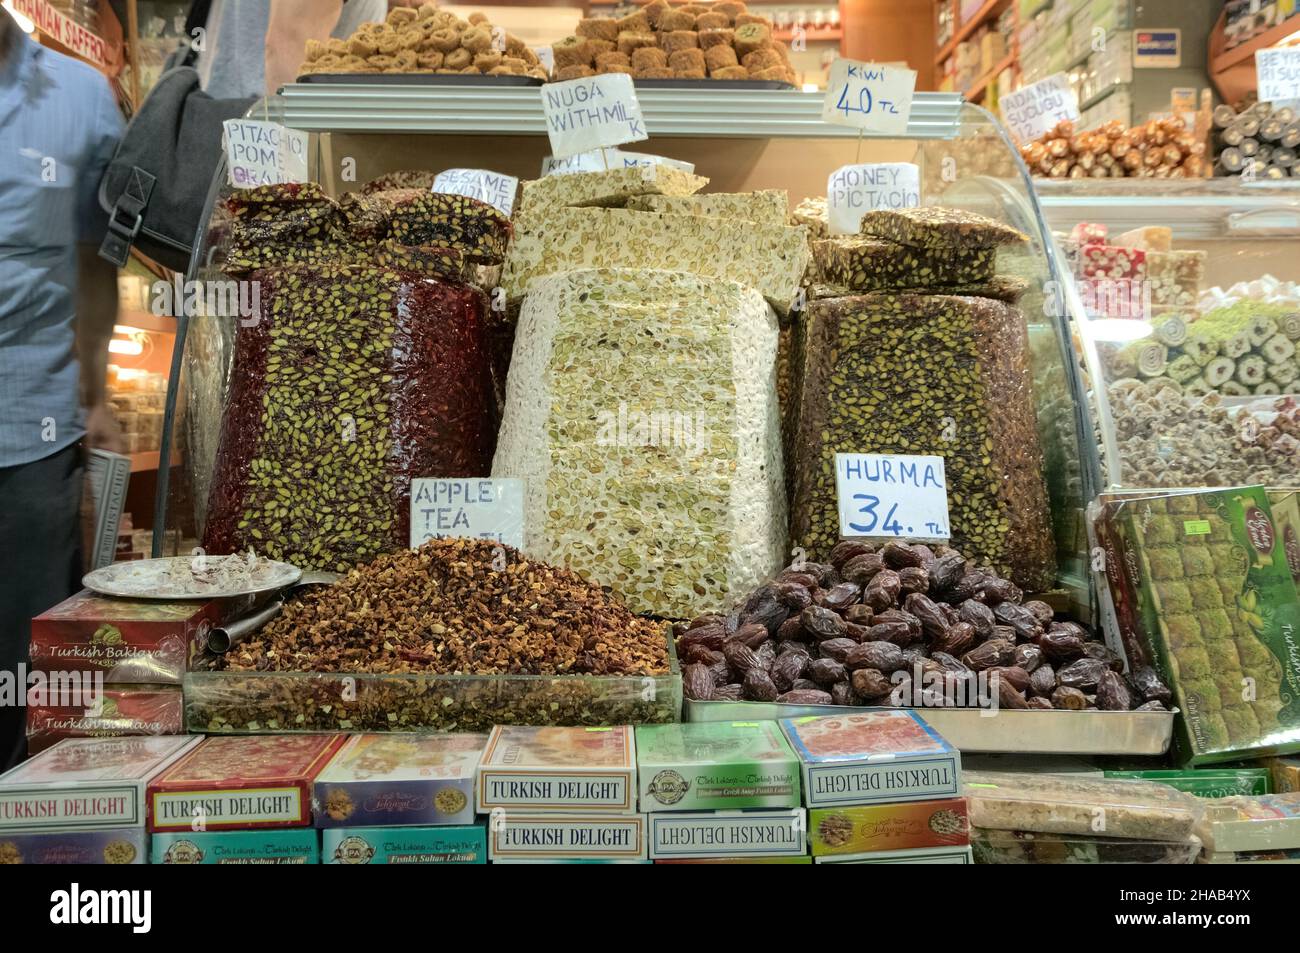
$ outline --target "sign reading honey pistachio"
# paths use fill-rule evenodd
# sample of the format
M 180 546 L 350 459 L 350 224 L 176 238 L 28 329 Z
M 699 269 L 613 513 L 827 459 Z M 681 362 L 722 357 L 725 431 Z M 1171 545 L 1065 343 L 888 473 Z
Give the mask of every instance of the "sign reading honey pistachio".
M 300 183 L 308 181 L 307 159 L 308 137 L 306 133 L 273 122 L 254 120 L 236 119 L 224 121 L 224 135 L 230 184 L 237 188 L 250 188 L 271 184 Z
M 1000 98 L 999 107 L 1003 119 L 1015 138 L 1022 142 L 1032 141 L 1040 137 L 1062 121 L 1077 121 L 1080 117 L 1077 99 L 1064 73 L 1058 73 Z
M 545 84 L 540 91 L 552 152 L 555 157 L 566 157 L 604 147 L 645 140 L 649 137 L 630 74 L 611 73 L 601 75 Z
M 858 234 L 864 213 L 878 209 L 899 209 L 919 206 L 919 167 L 912 163 L 869 163 L 843 166 L 829 176 L 827 188 L 830 234 L 835 235 Z
M 490 204 L 507 216 L 511 214 L 518 186 L 518 178 L 480 169 L 453 168 L 437 174 L 431 191 L 467 196 Z
M 939 456 L 837 453 L 835 465 L 840 529 L 840 536 L 928 539 L 948 539 L 950 535 L 948 502 L 943 458 Z
M 916 71 L 900 66 L 876 64 L 838 58 L 831 65 L 822 116 L 824 121 L 892 135 L 904 135 L 907 130 L 917 76 Z
M 1260 50 L 1255 54 L 1258 96 L 1260 102 L 1272 102 L 1275 108 L 1285 102 L 1300 101 L 1300 47 L 1272 48 Z
M 452 537 L 491 540 L 518 548 L 523 547 L 523 479 L 458 479 L 414 478 L 411 483 L 410 545 L 415 548 L 431 539 Z

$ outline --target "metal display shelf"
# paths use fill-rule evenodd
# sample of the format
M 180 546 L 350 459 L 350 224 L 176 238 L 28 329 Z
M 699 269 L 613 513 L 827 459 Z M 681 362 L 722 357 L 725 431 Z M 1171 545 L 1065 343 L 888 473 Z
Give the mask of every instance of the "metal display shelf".
M 540 88 L 453 87 L 357 84 L 288 84 L 278 96 L 249 112 L 259 119 L 262 112 L 294 128 L 311 132 L 364 132 L 487 135 L 545 135 Z M 637 94 L 648 129 L 657 137 L 800 138 L 856 138 L 862 133 L 856 128 L 822 122 L 823 94 L 793 90 L 763 91 L 718 89 L 690 90 L 638 89 Z M 952 139 L 958 134 L 963 97 L 955 93 L 918 92 L 914 95 L 908 129 L 902 136 L 865 132 L 871 138 Z

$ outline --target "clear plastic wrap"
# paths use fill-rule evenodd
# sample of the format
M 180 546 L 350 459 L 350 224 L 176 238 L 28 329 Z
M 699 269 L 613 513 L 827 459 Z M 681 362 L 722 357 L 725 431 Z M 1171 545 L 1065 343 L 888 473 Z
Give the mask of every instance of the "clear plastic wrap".
M 775 385 L 777 318 L 756 292 L 734 283 L 675 272 L 625 269 L 587 269 L 558 274 L 533 283 L 520 315 L 493 477 L 525 479 L 525 552 L 576 571 L 617 593 L 633 610 L 673 618 L 690 617 L 699 605 L 730 603 L 778 568 L 785 546 L 785 505 Z
M 211 553 L 231 553 L 250 548 L 306 569 L 347 570 L 355 563 L 409 544 L 409 488 L 412 477 L 465 477 L 486 475 L 494 444 L 496 417 L 482 294 L 473 288 L 369 265 L 330 265 L 260 271 L 261 308 L 256 321 L 241 325 L 236 342 L 235 373 L 226 405 L 203 545 Z
M 971 832 L 971 841 L 976 864 L 1192 864 L 1196 862 L 1202 847 L 1200 840 L 1193 836 L 1182 842 L 1016 831 L 973 828 Z
M 792 472 L 791 537 L 814 558 L 824 558 L 840 537 L 834 462 L 836 452 L 933 454 L 944 457 L 953 545 L 973 560 L 991 566 L 1025 590 L 1049 590 L 1055 582 L 1055 556 L 1028 363 L 1028 343 L 1023 316 L 1013 305 L 991 299 L 945 295 L 874 294 L 813 301 L 800 319 L 794 353 L 793 405 L 785 420 L 792 443 L 786 450 Z
M 1207 801 L 1204 814 L 1196 830 L 1208 853 L 1244 852 L 1274 850 L 1294 850 L 1300 848 L 1300 791 L 1260 796 L 1235 796 Z

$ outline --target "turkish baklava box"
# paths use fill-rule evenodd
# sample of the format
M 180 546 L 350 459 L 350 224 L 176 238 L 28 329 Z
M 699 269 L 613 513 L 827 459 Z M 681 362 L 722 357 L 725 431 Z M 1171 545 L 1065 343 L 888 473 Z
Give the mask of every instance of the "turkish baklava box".
M 803 764 L 805 804 L 810 807 L 948 798 L 960 794 L 960 754 L 914 712 L 905 708 L 781 720 L 782 729 Z
M 31 668 L 44 671 L 89 671 L 102 673 L 106 683 L 181 684 L 190 660 L 203 651 L 211 628 L 246 610 L 253 603 L 245 599 L 171 602 L 118 599 L 83 590 L 31 620 Z
M 527 812 L 548 811 L 596 811 L 630 813 L 637 809 L 636 756 L 633 728 L 626 726 L 603 728 L 562 727 L 496 726 L 491 732 L 478 770 L 476 805 L 479 813 L 488 813 L 498 808 Z
M 313 813 L 317 827 L 473 824 L 475 772 L 487 741 L 486 734 L 445 734 L 367 734 L 351 736 L 316 778 L 313 790 Z
M 201 742 L 199 738 L 188 736 L 158 736 L 154 737 L 66 739 L 0 776 L 0 833 L 99 831 L 144 826 L 146 784 L 151 778 Z
M 150 840 L 151 863 L 178 865 L 306 865 L 319 863 L 320 850 L 317 832 L 310 827 L 252 831 L 191 831 L 153 834 Z
M 647 815 L 650 827 L 649 856 L 654 859 L 698 857 L 717 858 L 750 854 L 761 856 L 769 855 L 802 856 L 807 854 L 807 823 L 804 808 L 779 810 L 752 810 L 693 812 L 666 812 Z
M 63 865 L 146 864 L 146 834 L 143 827 L 91 831 L 74 831 L 20 834 L 16 833 L 0 834 L 0 865 Z
M 178 686 L 162 685 L 123 685 L 105 687 L 91 706 L 78 703 L 85 701 L 74 693 L 62 690 L 51 691 L 36 699 L 29 693 L 26 732 L 29 756 L 37 754 L 65 738 L 82 737 L 109 737 L 182 734 L 184 730 L 182 689 Z
M 641 811 L 648 812 L 722 810 L 761 808 L 795 808 L 801 805 L 801 764 L 775 721 L 753 722 L 709 722 L 637 726 L 635 731 Z
M 1110 519 L 1121 542 L 1123 569 L 1137 598 L 1139 624 L 1172 688 L 1181 715 L 1177 721 L 1179 754 L 1184 764 L 1197 765 L 1300 750 L 1300 653 L 1295 652 L 1300 624 L 1300 607 L 1278 527 L 1263 487 L 1237 487 L 1210 491 L 1119 501 Z
M 252 736 L 211 736 L 148 784 L 148 825 L 151 832 L 292 827 L 311 825 L 311 787 L 319 772 L 344 742 L 347 736 L 324 734 Z
M 966 799 L 959 797 L 951 799 L 895 803 L 881 803 L 813 809 L 809 813 L 809 839 L 813 856 L 850 855 L 870 852 L 963 847 L 970 844 L 970 830 Z
M 392 865 L 429 864 L 486 864 L 486 832 L 485 825 L 480 824 L 422 827 L 393 827 L 339 828 L 322 831 L 322 864 L 388 864 Z
M 492 813 L 488 827 L 489 859 L 493 861 L 523 859 L 556 860 L 643 860 L 647 858 L 647 815 L 606 812 L 539 812 L 529 813 L 498 809 Z
M 974 864 L 972 847 L 940 847 L 909 850 L 891 850 L 873 851 L 856 854 L 819 856 L 813 861 L 818 864 L 918 864 L 969 865 Z

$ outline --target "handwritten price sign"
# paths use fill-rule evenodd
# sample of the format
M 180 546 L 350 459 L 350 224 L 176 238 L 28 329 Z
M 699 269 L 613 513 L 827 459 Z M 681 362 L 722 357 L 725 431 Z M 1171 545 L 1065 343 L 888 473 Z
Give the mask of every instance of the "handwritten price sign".
M 904 67 L 879 65 L 844 59 L 836 59 L 831 66 L 822 115 L 824 121 L 892 135 L 904 135 L 907 130 L 918 73 Z
M 1077 99 L 1065 74 L 1057 73 L 1031 85 L 1001 97 L 999 101 L 999 108 L 1004 121 L 1018 141 L 1025 142 L 1037 139 L 1063 121 L 1077 121 L 1080 117 Z
M 938 456 L 836 453 L 836 471 L 840 532 L 842 537 L 873 537 L 923 539 L 949 539 L 950 531 L 944 460 Z
M 561 158 L 606 147 L 645 140 L 649 137 L 630 75 L 625 73 L 611 73 L 597 76 L 547 84 L 540 89 L 553 157 Z

